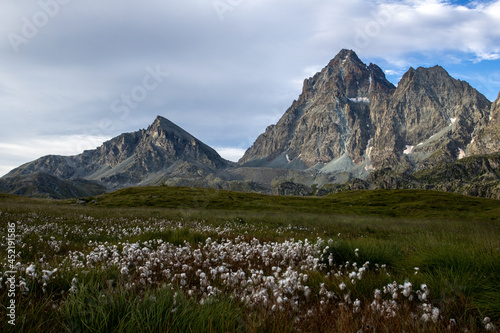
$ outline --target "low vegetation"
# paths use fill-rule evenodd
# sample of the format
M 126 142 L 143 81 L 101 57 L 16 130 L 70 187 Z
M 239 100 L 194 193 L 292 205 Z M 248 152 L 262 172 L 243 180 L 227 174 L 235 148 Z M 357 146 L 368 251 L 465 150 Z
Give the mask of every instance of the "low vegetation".
M 0 195 L 0 318 L 0 332 L 303 332 L 430 332 L 497 331 L 500 324 L 500 202 L 438 192 L 411 190 L 352 191 L 319 198 L 284 197 L 203 189 L 159 186 L 127 189 L 82 200 L 55 201 Z M 10 261 L 8 247 L 13 233 L 16 257 Z M 15 302 L 15 326 L 11 325 L 8 304 Z

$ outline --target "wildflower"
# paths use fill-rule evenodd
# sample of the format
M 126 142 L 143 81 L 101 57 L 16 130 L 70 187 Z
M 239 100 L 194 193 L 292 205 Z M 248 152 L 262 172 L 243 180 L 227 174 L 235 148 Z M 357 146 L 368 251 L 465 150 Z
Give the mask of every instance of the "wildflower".
M 448 327 L 447 327 L 450 331 L 454 328 L 455 328 L 457 324 L 455 319 L 451 318 L 453 319 L 450 319 Z
M 379 289 L 375 289 L 374 294 L 374 296 L 376 300 L 380 300 L 381 298 L 381 291 Z
M 491 319 L 489 317 L 485 317 L 483 320 L 483 324 L 485 325 L 485 329 L 488 331 L 494 331 L 495 327 L 494 326 L 492 322 L 491 324 Z
M 36 268 L 34 264 L 31 264 L 30 266 L 26 268 L 26 274 L 30 276 L 34 276 L 35 271 L 35 267 Z
M 59 269 L 57 268 L 55 268 L 55 269 L 51 271 L 49 270 L 44 270 L 42 271 L 43 275 L 42 279 L 45 281 L 48 281 L 53 274 Z
M 358 313 L 360 310 L 361 303 L 359 299 L 358 300 L 357 298 L 353 304 L 353 311 L 354 313 Z
M 344 290 L 346 288 L 346 284 L 344 282 L 340 282 L 342 283 L 339 285 L 340 290 Z
M 432 310 L 432 314 L 431 318 L 434 323 L 438 323 L 436 322 L 438 321 L 440 312 L 438 308 L 433 308 Z
M 403 290 L 403 295 L 408 298 L 409 297 L 411 296 L 412 286 L 412 284 L 410 282 L 406 281 L 403 286 L 401 286 Z
M 329 266 L 333 267 L 334 265 L 333 255 L 332 252 L 329 256 Z
M 19 287 L 21 291 L 26 292 L 30 291 L 29 290 L 25 281 L 20 281 L 19 283 Z
M 305 287 L 304 288 L 304 294 L 307 300 L 308 298 L 309 300 L 310 294 L 311 296 L 311 291 L 309 287 L 307 286 Z

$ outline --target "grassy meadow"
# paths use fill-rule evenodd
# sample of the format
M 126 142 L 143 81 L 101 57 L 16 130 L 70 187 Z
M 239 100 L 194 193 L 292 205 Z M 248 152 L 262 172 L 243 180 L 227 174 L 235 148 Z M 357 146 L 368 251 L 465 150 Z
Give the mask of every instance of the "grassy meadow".
M 0 194 L 0 332 L 461 332 L 496 332 L 500 326 L 500 201 L 468 197 L 448 193 L 414 190 L 353 191 L 320 197 L 284 197 L 194 188 L 157 186 L 129 188 L 85 200 L 86 204 L 75 205 L 76 200 L 54 200 L 32 199 Z M 8 322 L 15 313 L 15 326 Z M 14 302 L 15 312 L 8 308 Z

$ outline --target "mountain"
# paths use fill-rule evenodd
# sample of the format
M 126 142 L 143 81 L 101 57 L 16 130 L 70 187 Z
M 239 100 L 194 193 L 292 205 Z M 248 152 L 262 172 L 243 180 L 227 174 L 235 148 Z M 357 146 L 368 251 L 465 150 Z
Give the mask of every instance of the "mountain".
M 107 189 L 99 183 L 82 179 L 78 179 L 64 180 L 48 174 L 39 172 L 19 175 L 4 179 L 0 179 L 0 193 L 6 193 L 24 196 L 58 199 L 77 197 L 87 197 L 105 193 Z
M 381 111 L 386 113 L 385 121 L 389 122 L 389 126 L 381 126 L 378 135 L 374 139 L 374 166 L 389 165 L 391 160 L 386 158 L 382 150 L 390 151 L 397 160 L 401 161 L 408 160 L 418 169 L 422 167 L 431 166 L 441 162 L 451 162 L 466 156 L 465 150 L 472 139 L 472 135 L 483 119 L 489 117 L 491 104 L 485 97 L 467 83 L 453 78 L 441 67 L 437 66 L 430 68 L 410 69 L 403 77 L 399 83 L 397 89 L 388 101 L 387 107 Z
M 493 124 L 499 117 L 492 117 L 491 102 L 466 82 L 454 79 L 441 67 L 409 69 L 402 78 L 397 87 L 388 82 L 382 70 L 374 64 L 365 65 L 352 50 L 343 50 L 320 72 L 304 81 L 302 92 L 299 97 L 284 114 L 276 125 L 269 126 L 266 130 L 245 153 L 239 164 L 245 167 L 260 167 L 305 170 L 315 170 L 321 173 L 349 173 L 351 177 L 366 179 L 371 171 L 389 166 L 404 171 L 414 171 L 444 162 L 453 162 L 468 155 L 468 148 L 472 141 L 474 133 L 478 133 L 477 142 L 482 142 L 488 137 L 488 147 L 492 148 L 495 143 L 492 127 L 498 129 L 498 124 Z M 480 144 L 476 143 L 470 150 L 470 154 L 483 148 Z M 491 115 L 493 120 L 485 123 Z
M 385 101 L 396 88 L 386 79 L 382 70 L 374 64 L 366 66 L 353 51 L 343 50 L 320 72 L 304 81 L 302 92 L 297 101 L 295 100 L 276 125 L 269 126 L 266 130 L 244 154 L 239 163 L 246 166 L 277 166 L 285 168 L 307 169 L 313 167 L 317 169 L 327 167 L 327 164 L 345 155 L 350 163 L 359 164 L 366 160 L 365 152 L 371 138 L 375 133 L 373 122 L 380 118 L 378 114 L 371 114 L 371 105 L 379 105 L 380 101 Z
M 172 185 L 191 186 L 292 195 L 323 195 L 331 192 L 360 189 L 393 188 L 433 189 L 487 197 L 500 198 L 500 95 L 493 104 L 466 82 L 454 79 L 441 66 L 409 68 L 396 87 L 387 80 L 382 69 L 374 64 L 365 65 L 352 50 L 342 50 L 318 73 L 304 81 L 301 93 L 275 125 L 271 125 L 256 140 L 237 164 L 224 160 L 217 152 L 165 118 L 158 116 L 148 128 L 131 133 L 124 133 L 106 142 L 102 146 L 75 156 L 46 156 L 16 168 L 0 179 L 0 192 L 59 198 L 91 195 L 129 186 L 154 185 Z
M 158 116 L 154 122 L 147 129 L 129 133 L 122 134 L 106 142 L 96 149 L 85 151 L 81 154 L 74 156 L 63 156 L 49 155 L 23 165 L 13 170 L 3 177 L 2 180 L 12 182 L 18 177 L 38 173 L 52 176 L 62 180 L 82 179 L 95 182 L 109 189 L 114 189 L 128 186 L 157 184 L 170 176 L 182 175 L 182 177 L 200 177 L 234 165 L 232 163 L 221 158 L 217 152 L 165 118 Z

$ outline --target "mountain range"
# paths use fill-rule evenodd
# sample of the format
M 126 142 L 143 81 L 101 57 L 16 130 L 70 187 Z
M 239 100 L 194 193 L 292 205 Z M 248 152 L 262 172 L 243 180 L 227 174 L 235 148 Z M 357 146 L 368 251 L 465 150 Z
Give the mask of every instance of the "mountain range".
M 146 129 L 117 136 L 96 149 L 87 151 L 75 156 L 46 156 L 18 167 L 0 179 L 0 191 L 15 194 L 58 198 L 94 195 L 123 187 L 149 185 L 187 185 L 281 194 L 318 195 L 344 190 L 378 188 L 418 188 L 442 190 L 500 199 L 500 96 L 493 104 L 465 81 L 453 79 L 442 66 L 409 68 L 396 87 L 387 80 L 382 69 L 374 64 L 365 65 L 352 50 L 343 50 L 318 73 L 304 81 L 302 92 L 277 123 L 268 127 L 245 153 L 238 163 L 225 160 L 214 150 L 168 120 L 160 116 Z

